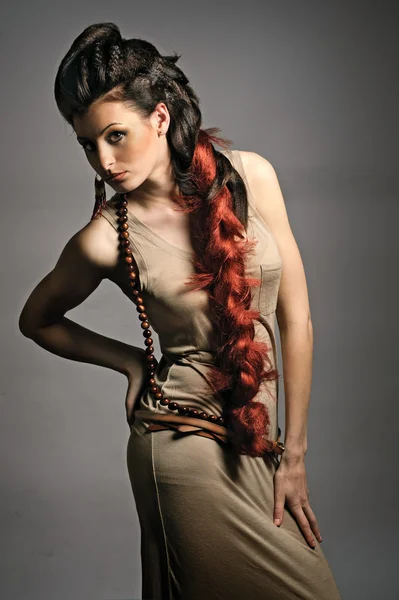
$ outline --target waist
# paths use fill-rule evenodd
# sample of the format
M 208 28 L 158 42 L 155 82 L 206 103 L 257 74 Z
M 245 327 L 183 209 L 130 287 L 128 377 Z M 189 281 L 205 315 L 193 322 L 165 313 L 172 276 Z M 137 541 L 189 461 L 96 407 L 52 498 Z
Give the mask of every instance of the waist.
M 227 439 L 229 435 L 229 431 L 227 427 L 200 418 L 177 414 L 166 414 L 139 409 L 134 412 L 134 417 L 146 421 L 153 421 L 168 424 L 176 424 L 184 426 L 180 428 L 180 431 L 193 431 L 199 429 L 204 429 Z
M 170 428 L 179 430 L 184 433 L 193 433 L 199 435 L 203 435 L 227 443 L 232 434 L 232 430 L 224 426 L 196 417 L 190 417 L 178 414 L 165 414 L 139 409 L 134 412 L 134 417 L 146 421 L 154 423 L 147 428 L 151 431 Z M 278 436 L 276 440 L 269 440 L 269 452 L 281 455 L 284 451 L 284 444 L 280 441 L 281 435 L 281 430 L 278 426 Z

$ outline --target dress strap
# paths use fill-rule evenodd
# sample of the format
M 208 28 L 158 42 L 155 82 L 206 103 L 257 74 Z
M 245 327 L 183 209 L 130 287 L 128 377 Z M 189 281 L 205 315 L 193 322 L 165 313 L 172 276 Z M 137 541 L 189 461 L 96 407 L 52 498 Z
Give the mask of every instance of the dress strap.
M 130 241 L 135 261 L 137 266 L 140 283 L 142 291 L 146 291 L 148 288 L 148 267 L 145 259 L 137 240 L 137 233 L 135 236 L 131 236 Z M 120 234 L 120 229 L 119 216 L 117 212 L 118 208 L 118 200 L 117 195 L 110 198 L 102 209 L 101 217 L 105 218 L 116 231 Z
M 116 211 L 117 208 L 115 203 L 115 199 L 113 196 L 105 205 L 102 210 L 102 216 L 112 225 L 114 229 L 118 231 L 119 224 L 118 221 L 118 215 Z
M 235 150 L 228 149 L 221 152 L 223 154 L 227 157 L 233 166 L 240 175 L 244 182 L 246 188 L 249 208 L 251 208 L 253 212 L 256 212 L 256 204 L 254 196 L 251 191 L 242 160 L 239 151 Z

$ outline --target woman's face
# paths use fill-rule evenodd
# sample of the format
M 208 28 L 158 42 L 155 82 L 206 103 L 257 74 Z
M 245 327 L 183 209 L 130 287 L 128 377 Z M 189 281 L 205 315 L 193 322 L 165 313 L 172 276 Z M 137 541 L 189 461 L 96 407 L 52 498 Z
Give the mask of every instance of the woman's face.
M 78 143 L 82 146 L 89 162 L 97 174 L 101 176 L 117 193 L 126 193 L 141 186 L 143 182 L 152 180 L 157 181 L 157 171 L 165 172 L 165 163 L 169 163 L 169 150 L 165 134 L 169 126 L 170 118 L 166 105 L 162 103 L 158 104 L 149 118 L 145 119 L 136 111 L 121 102 L 105 102 L 100 99 L 92 104 L 85 115 L 73 117 L 73 124 Z M 126 172 L 121 180 L 108 180 L 111 173 L 119 173 Z

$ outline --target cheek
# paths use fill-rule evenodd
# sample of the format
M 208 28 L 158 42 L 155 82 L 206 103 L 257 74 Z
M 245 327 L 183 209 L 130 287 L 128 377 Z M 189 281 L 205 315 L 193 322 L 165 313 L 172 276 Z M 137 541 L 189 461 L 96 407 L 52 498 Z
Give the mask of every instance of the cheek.
M 157 159 L 158 153 L 157 135 L 153 131 L 145 130 L 131 143 L 129 150 L 129 159 L 131 162 L 133 168 L 137 166 L 141 169 L 147 170 L 152 168 Z

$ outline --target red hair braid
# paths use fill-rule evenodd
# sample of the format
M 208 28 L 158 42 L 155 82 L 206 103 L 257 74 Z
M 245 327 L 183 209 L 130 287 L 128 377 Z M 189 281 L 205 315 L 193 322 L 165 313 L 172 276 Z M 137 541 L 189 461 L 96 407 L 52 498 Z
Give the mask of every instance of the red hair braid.
M 270 348 L 266 343 L 254 339 L 255 333 L 254 319 L 259 318 L 259 311 L 251 310 L 251 286 L 260 286 L 260 279 L 246 276 L 246 255 L 252 252 L 257 240 L 246 239 L 244 227 L 234 213 L 231 194 L 225 183 L 218 191 L 212 191 L 217 173 L 217 166 L 213 141 L 224 148 L 229 142 L 212 134 L 218 129 L 200 130 L 191 167 L 192 181 L 199 194 L 195 196 L 173 196 L 183 212 L 196 213 L 192 223 L 192 236 L 195 255 L 193 262 L 196 271 L 185 283 L 195 291 L 206 289 L 209 295 L 213 328 L 213 346 L 216 350 L 215 362 L 210 374 L 210 381 L 216 393 L 223 395 L 226 417 L 233 430 L 232 442 L 237 450 L 255 456 L 263 455 L 267 451 L 270 420 L 266 405 L 253 399 L 256 395 L 263 380 L 273 380 L 278 378 L 278 371 L 272 368 L 265 370 L 265 359 L 271 364 L 268 355 Z

